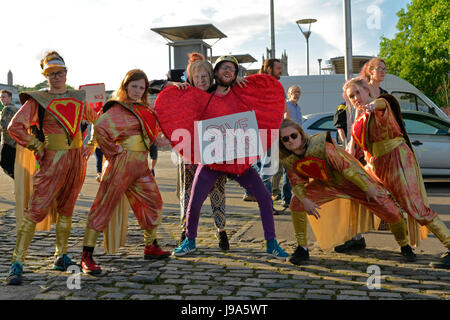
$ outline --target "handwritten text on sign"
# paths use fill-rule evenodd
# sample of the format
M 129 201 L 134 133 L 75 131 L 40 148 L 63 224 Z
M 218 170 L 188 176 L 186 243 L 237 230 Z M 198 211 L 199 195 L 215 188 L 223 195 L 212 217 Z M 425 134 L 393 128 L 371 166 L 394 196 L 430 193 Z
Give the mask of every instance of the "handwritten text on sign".
M 246 158 L 258 156 L 263 154 L 263 149 L 254 110 L 225 116 L 218 117 L 200 121 L 196 121 L 197 137 L 198 146 L 200 146 L 200 154 L 202 164 L 222 163 L 240 159 L 245 160 Z
M 100 83 L 96 84 L 91 84 L 81 85 L 78 90 L 84 90 L 86 93 L 86 100 L 91 103 L 95 103 L 104 102 L 106 97 L 105 92 L 105 84 L 103 83 Z

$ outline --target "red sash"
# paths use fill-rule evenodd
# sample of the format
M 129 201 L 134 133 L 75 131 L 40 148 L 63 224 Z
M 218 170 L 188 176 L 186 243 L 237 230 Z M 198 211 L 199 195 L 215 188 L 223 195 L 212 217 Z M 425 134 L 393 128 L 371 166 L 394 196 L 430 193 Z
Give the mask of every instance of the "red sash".
M 134 105 L 132 107 L 135 115 L 138 117 L 142 125 L 151 141 L 152 141 L 156 138 L 159 133 L 159 126 L 156 119 L 154 112 L 146 106 Z
M 351 133 L 353 138 L 355 141 L 363 150 L 368 151 L 366 138 L 366 134 L 370 115 L 366 112 L 356 119 L 352 127 Z
M 76 135 L 80 128 L 80 124 L 82 120 L 83 116 L 83 102 L 80 101 L 74 98 L 62 98 L 60 99 L 55 99 L 50 102 L 46 108 L 46 110 L 50 112 L 66 130 L 70 134 L 72 138 Z
M 326 168 L 325 161 L 311 156 L 309 156 L 302 159 L 296 161 L 293 168 L 295 171 L 303 176 L 310 178 L 314 178 L 329 182 L 329 177 Z

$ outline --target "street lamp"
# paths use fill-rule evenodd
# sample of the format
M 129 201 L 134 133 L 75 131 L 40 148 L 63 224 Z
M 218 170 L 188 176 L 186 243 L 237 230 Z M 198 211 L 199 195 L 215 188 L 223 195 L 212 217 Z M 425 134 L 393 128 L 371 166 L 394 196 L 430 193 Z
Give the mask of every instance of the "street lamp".
M 309 75 L 309 37 L 311 33 L 310 28 L 311 28 L 311 24 L 317 22 L 317 19 L 299 19 L 301 20 L 297 20 L 296 22 L 300 30 L 305 37 L 306 38 L 306 42 L 307 60 L 307 75 Z M 303 31 L 301 27 L 302 24 L 307 24 L 308 26 L 308 31 Z

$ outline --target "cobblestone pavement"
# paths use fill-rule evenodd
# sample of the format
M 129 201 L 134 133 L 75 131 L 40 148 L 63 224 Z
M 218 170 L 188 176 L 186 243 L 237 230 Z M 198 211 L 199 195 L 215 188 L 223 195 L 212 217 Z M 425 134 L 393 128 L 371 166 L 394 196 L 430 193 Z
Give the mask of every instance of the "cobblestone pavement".
M 333 300 L 440 299 L 450 299 L 450 270 L 433 269 L 428 266 L 429 262 L 437 259 L 444 249 L 435 238 L 424 241 L 433 241 L 434 251 L 416 249 L 419 259 L 414 263 L 402 263 L 398 249 L 391 243 L 372 246 L 353 254 L 341 254 L 319 250 L 310 232 L 310 261 L 304 266 L 295 266 L 288 262 L 270 258 L 265 253 L 265 243 L 261 233 L 249 231 L 260 225 L 257 204 L 241 201 L 243 190 L 233 181 L 227 182 L 227 230 L 230 240 L 231 250 L 223 252 L 218 247 L 212 219 L 208 214 L 210 205 L 205 205 L 202 211 L 197 241 L 197 250 L 193 254 L 178 258 L 172 257 L 165 260 L 151 261 L 143 259 L 143 233 L 131 212 L 126 246 L 114 255 L 105 254 L 102 244 L 103 240 L 101 235 L 94 253 L 96 260 L 102 267 L 103 273 L 96 277 L 83 274 L 61 273 L 52 269 L 55 240 L 54 228 L 48 232 L 37 232 L 29 249 L 28 258 L 24 266 L 24 281 L 22 287 L 6 286 L 5 281 L 9 271 L 11 255 L 15 244 L 15 227 L 13 183 L 1 172 L 0 221 L 0 299 L 51 300 L 147 300 L 152 299 L 175 300 L 241 300 L 277 299 L 290 300 L 319 299 Z M 177 246 L 179 235 L 179 208 L 175 193 L 176 172 L 168 151 L 160 151 L 156 174 L 158 183 L 165 202 L 162 223 L 158 230 L 158 241 L 163 248 L 171 250 Z M 95 181 L 95 156 L 90 159 L 86 181 L 77 203 L 69 245 L 69 253 L 75 261 L 80 262 L 83 236 L 88 212 L 98 187 Z M 275 216 L 278 239 L 284 249 L 291 254 L 295 248 L 295 242 L 289 228 L 290 217 L 286 214 Z M 390 235 L 387 231 L 380 231 L 369 236 L 372 242 Z M 375 274 L 368 267 L 376 265 L 380 272 L 380 288 L 370 288 L 377 285 Z

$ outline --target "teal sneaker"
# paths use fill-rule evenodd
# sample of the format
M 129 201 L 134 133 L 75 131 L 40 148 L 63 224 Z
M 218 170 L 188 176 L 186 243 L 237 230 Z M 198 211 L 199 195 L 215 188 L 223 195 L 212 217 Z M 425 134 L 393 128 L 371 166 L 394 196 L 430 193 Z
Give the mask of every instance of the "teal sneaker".
M 7 285 L 20 285 L 22 282 L 23 267 L 21 263 L 19 262 L 14 262 L 11 267 L 10 272 L 6 280 Z
M 447 253 L 442 256 L 440 260 L 435 262 L 431 262 L 429 265 L 433 268 L 448 269 L 450 269 L 450 249 Z
M 290 256 L 279 246 L 279 245 L 276 239 L 275 238 L 271 240 L 269 240 L 267 241 L 266 246 L 266 253 L 278 259 L 284 260 L 285 259 Z
M 194 251 L 195 251 L 196 248 L 195 239 L 191 239 L 187 238 L 180 244 L 180 246 L 174 249 L 173 254 L 176 256 L 182 256 Z
M 63 271 L 67 271 L 68 268 L 73 265 L 78 265 L 72 261 L 67 254 L 64 254 L 60 257 L 55 257 L 54 265 L 54 269 L 56 270 Z

